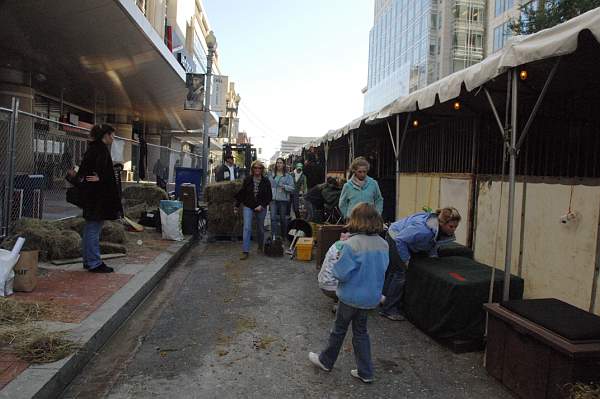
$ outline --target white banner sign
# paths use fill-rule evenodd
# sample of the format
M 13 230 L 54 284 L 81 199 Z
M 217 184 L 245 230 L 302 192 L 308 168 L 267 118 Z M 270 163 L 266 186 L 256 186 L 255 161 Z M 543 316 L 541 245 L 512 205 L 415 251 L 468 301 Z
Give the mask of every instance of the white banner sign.
M 232 122 L 231 130 L 230 134 L 230 138 L 235 139 L 237 139 L 238 134 L 239 130 L 239 118 L 234 118 Z
M 213 79 L 211 89 L 211 111 L 218 112 L 226 112 L 226 101 L 228 89 L 228 76 L 213 75 Z

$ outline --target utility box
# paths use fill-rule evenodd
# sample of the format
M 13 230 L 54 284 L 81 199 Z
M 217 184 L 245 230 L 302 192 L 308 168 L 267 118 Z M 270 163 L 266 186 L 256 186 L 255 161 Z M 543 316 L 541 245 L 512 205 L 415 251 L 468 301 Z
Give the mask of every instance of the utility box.
M 499 380 L 509 389 L 522 398 L 533 399 L 556 399 L 570 397 L 568 391 L 571 384 L 578 383 L 600 382 L 600 317 L 584 311 L 557 299 L 533 299 L 484 305 L 489 315 L 486 357 L 486 368 L 489 374 Z

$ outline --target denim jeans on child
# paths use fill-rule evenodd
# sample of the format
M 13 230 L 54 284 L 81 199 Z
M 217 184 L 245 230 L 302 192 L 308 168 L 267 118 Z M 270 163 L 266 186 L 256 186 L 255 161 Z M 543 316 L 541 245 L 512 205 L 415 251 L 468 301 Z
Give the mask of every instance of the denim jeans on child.
M 336 361 L 343 343 L 349 324 L 352 323 L 353 336 L 352 341 L 355 356 L 359 375 L 363 378 L 368 379 L 373 378 L 373 367 L 371 357 L 371 349 L 370 340 L 367 329 L 367 320 L 368 310 L 355 308 L 339 301 L 334 327 L 330 334 L 328 346 L 319 356 L 319 360 L 326 368 L 331 369 Z
M 82 254 L 84 267 L 88 269 L 93 269 L 101 265 L 102 263 L 99 244 L 101 231 L 102 231 L 103 221 L 88 221 L 85 222 L 83 231 L 82 244 Z
M 287 237 L 287 214 L 288 216 L 287 210 L 289 205 L 289 201 L 280 201 L 276 200 L 271 202 L 270 208 L 271 218 L 271 231 L 273 236 L 277 235 L 284 239 Z
M 390 261 L 383 290 L 383 294 L 386 298 L 381 310 L 382 313 L 389 315 L 402 315 L 403 313 L 402 309 L 403 303 L 404 288 L 406 279 L 406 270 L 404 269 L 404 265 L 396 249 L 396 244 L 389 234 L 386 234 L 386 240 L 389 246 L 389 257 Z
M 267 210 L 264 207 L 260 212 L 256 212 L 252 209 L 244 206 L 243 209 L 243 252 L 250 252 L 250 243 L 252 231 L 252 223 L 254 216 L 256 216 L 257 222 L 257 237 L 256 237 L 259 247 L 264 243 L 264 222 Z

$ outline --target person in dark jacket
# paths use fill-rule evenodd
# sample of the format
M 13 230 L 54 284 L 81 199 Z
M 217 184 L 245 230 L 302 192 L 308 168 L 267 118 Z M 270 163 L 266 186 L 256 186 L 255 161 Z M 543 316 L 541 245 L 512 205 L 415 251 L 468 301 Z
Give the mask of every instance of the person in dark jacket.
M 242 187 L 235 197 L 236 201 L 235 209 L 236 215 L 239 211 L 240 205 L 243 205 L 243 244 L 241 260 L 247 259 L 249 255 L 253 216 L 256 216 L 257 222 L 257 231 L 258 251 L 260 252 L 264 242 L 264 222 L 268 206 L 272 199 L 272 195 L 271 184 L 265 174 L 265 167 L 261 161 L 255 160 L 251 166 L 251 175 L 246 177 L 243 181 Z
M 307 186 L 309 190 L 316 186 L 325 182 L 325 171 L 321 164 L 317 162 L 317 159 L 315 155 L 311 153 L 312 154 L 308 154 L 304 167 L 304 173 L 307 179 Z
M 107 124 L 100 124 L 93 127 L 89 133 L 92 139 L 84 156 L 80 167 L 78 171 L 70 170 L 69 175 L 72 181 L 76 181 L 80 188 L 83 200 L 83 217 L 85 221 L 82 242 L 83 263 L 84 267 L 91 272 L 104 273 L 114 272 L 113 268 L 109 267 L 101 260 L 99 240 L 104 221 L 119 219 L 123 213 L 120 196 L 109 148 L 113 141 L 114 128 Z
M 322 195 L 322 190 L 326 187 L 327 183 L 323 183 L 315 186 L 306 193 L 303 198 L 304 202 L 304 206 L 306 214 L 304 219 L 308 221 L 321 222 L 321 220 L 315 220 L 315 211 L 322 210 L 324 207 L 324 199 Z
M 217 182 L 228 181 L 232 181 L 236 180 L 240 177 L 240 173 L 239 169 L 234 162 L 234 158 L 232 154 L 226 155 L 224 164 L 218 166 L 215 170 L 215 181 Z

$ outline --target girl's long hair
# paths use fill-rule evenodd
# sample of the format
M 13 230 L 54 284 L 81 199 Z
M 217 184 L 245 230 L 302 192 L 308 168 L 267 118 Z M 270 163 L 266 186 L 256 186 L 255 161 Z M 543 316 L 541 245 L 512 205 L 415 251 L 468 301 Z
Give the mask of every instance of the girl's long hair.
M 278 172 L 277 167 L 277 162 L 281 160 L 283 163 L 283 172 L 282 170 L 283 175 L 286 175 L 287 173 L 287 166 L 285 161 L 284 158 L 279 157 L 279 158 L 276 159 L 273 170 L 273 175 L 277 175 Z
M 361 233 L 370 235 L 375 234 L 380 234 L 383 230 L 383 220 L 381 216 L 377 211 L 373 205 L 363 202 L 361 202 L 352 209 L 346 229 L 351 233 Z

